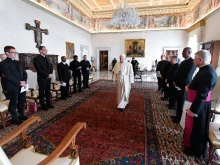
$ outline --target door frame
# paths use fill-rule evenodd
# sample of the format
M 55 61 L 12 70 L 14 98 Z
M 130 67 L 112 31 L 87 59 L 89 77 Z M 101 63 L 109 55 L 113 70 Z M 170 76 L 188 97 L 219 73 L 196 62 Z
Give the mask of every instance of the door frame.
M 100 52 L 103 51 L 107 52 L 107 58 L 108 56 L 107 63 L 108 63 L 107 66 L 107 72 L 109 68 L 109 63 L 108 59 L 109 59 L 108 51 L 106 50 L 100 50 L 99 53 L 99 59 L 101 56 Z M 100 66 L 100 71 L 101 69 L 101 58 L 99 62 Z M 104 70 L 105 70 L 105 69 L 104 68 Z
M 111 47 L 97 47 L 96 50 L 96 62 L 97 70 L 100 70 L 100 56 L 99 52 L 102 51 L 108 51 L 108 64 L 110 64 L 109 57 L 110 59 L 111 53 L 110 55 L 111 51 Z M 108 71 L 110 69 L 108 65 Z

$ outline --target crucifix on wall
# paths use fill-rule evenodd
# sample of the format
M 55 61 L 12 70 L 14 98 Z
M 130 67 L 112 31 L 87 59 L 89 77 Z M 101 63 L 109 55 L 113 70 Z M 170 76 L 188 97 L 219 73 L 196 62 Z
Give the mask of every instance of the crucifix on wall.
M 34 30 L 35 38 L 35 42 L 37 43 L 36 47 L 39 48 L 41 46 L 42 42 L 42 33 L 45 33 L 47 36 L 49 33 L 50 32 L 46 29 L 40 29 L 40 21 L 36 20 L 35 19 L 36 27 L 29 25 L 31 24 L 26 23 L 26 29 L 29 30 Z

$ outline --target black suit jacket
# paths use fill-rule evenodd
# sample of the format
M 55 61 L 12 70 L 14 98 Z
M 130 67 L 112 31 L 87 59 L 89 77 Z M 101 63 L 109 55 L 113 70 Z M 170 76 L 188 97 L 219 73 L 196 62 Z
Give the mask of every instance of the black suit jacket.
M 72 70 L 72 74 L 73 76 L 77 76 L 81 75 L 81 73 L 80 70 L 82 70 L 78 68 L 82 66 L 81 65 L 79 61 L 72 60 L 74 61 L 70 62 L 70 70 Z
M 42 55 L 37 55 L 39 56 L 36 56 L 33 60 L 34 65 L 37 72 L 37 80 L 40 81 L 44 81 L 48 78 L 49 74 L 52 74 L 53 72 L 53 68 L 51 63 L 48 57 L 47 56 L 43 57 Z M 45 57 L 46 59 L 46 60 L 44 59 Z
M 86 69 L 88 68 L 90 69 L 91 67 L 90 62 L 86 60 L 87 61 L 83 60 L 82 60 L 80 64 L 82 67 L 82 71 L 84 72 L 88 72 L 90 71 Z
M 177 63 L 173 65 L 169 68 L 169 69 L 167 73 L 166 79 L 167 79 L 169 83 L 173 83 L 173 79 L 179 67 L 179 64 Z
M 177 72 L 174 77 L 174 81 L 178 87 L 179 87 L 183 90 L 185 90 L 185 86 L 190 84 L 191 80 L 192 82 L 192 77 L 196 69 L 195 65 L 194 67 L 193 59 L 190 57 L 189 59 L 182 61 Z
M 4 74 L 6 82 L 6 90 L 18 90 L 20 87 L 20 81 L 27 81 L 27 75 L 26 71 L 22 65 L 19 61 L 15 60 L 16 64 L 15 66 L 14 62 L 9 58 L 8 58 L 1 62 L 1 69 L 3 74 Z
M 57 66 L 58 75 L 59 77 L 59 81 L 68 82 L 69 82 L 70 76 L 69 66 L 66 64 L 64 65 L 61 61 Z

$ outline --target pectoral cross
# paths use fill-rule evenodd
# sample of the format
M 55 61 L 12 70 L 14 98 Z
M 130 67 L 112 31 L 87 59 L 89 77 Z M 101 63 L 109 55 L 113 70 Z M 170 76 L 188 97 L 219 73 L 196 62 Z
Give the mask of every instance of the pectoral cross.
M 47 29 L 40 29 L 40 21 L 36 20 L 35 19 L 36 27 L 29 25 L 31 24 L 26 23 L 26 29 L 29 30 L 34 30 L 35 38 L 35 42 L 37 43 L 36 47 L 39 48 L 41 46 L 42 42 L 42 33 L 45 33 L 47 36 L 49 33 Z

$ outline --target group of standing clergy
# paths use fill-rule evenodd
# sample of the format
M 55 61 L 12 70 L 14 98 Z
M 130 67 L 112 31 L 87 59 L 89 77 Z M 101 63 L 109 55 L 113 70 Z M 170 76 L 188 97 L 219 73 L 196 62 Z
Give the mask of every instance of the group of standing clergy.
M 78 85 L 78 90 L 79 92 L 83 92 L 81 82 L 81 75 L 83 75 L 83 89 L 90 88 L 88 85 L 89 81 L 89 75 L 91 66 L 89 61 L 87 61 L 87 56 L 85 55 L 84 54 L 83 59 L 80 63 L 78 60 L 78 56 L 76 55 L 75 54 L 73 58 L 74 60 L 70 62 L 70 67 L 66 62 L 66 57 L 64 56 L 61 57 L 61 61 L 57 66 L 58 75 L 61 86 L 61 98 L 62 100 L 66 100 L 67 97 L 70 97 L 69 92 L 69 81 L 71 77 L 70 70 L 72 71 L 74 93 L 75 92 Z
M 211 60 L 211 54 L 206 50 L 201 50 L 195 53 L 194 60 L 191 56 L 192 51 L 190 47 L 187 47 L 183 49 L 182 55 L 185 60 L 178 65 L 176 56 L 168 57 L 161 56 L 161 60 L 157 66 L 158 88 L 158 92 L 164 93 L 164 97 L 160 98 L 164 101 L 169 101 L 168 108 L 176 110 L 176 115 L 170 117 L 174 123 L 180 123 L 182 113 L 186 113 L 186 119 L 183 143 L 184 141 L 184 153 L 188 156 L 195 156 L 198 161 L 207 156 L 207 147 L 209 128 L 211 104 L 210 99 L 211 92 L 217 82 L 217 75 L 214 69 L 210 64 Z M 183 107 L 186 100 L 190 102 L 191 104 L 190 108 L 183 112 Z M 197 66 L 200 70 L 193 76 Z
M 6 99 L 10 100 L 8 109 L 11 115 L 12 119 L 12 124 L 16 124 L 18 125 L 28 118 L 24 112 L 24 106 L 26 94 L 26 91 L 20 92 L 22 87 L 27 89 L 27 82 L 28 76 L 26 71 L 20 61 L 16 60 L 16 57 L 18 54 L 14 46 L 5 46 L 4 49 L 5 54 L 1 54 L 1 59 L 3 60 L 0 64 L 0 70 L 2 85 L 4 91 L 6 96 Z M 89 88 L 88 84 L 89 78 L 89 72 L 91 67 L 90 63 L 86 59 L 86 55 L 84 55 L 82 62 L 78 62 L 78 58 L 75 54 L 74 59 L 70 64 L 70 68 L 66 62 L 66 57 L 62 56 L 61 58 L 62 62 L 57 65 L 58 74 L 61 87 L 61 99 L 65 99 L 72 96 L 69 95 L 69 81 L 71 77 L 69 70 L 72 70 L 72 74 L 74 81 L 74 92 L 76 92 L 76 88 L 77 80 L 78 78 L 78 84 L 79 92 L 82 92 L 81 87 L 81 71 L 83 76 L 83 88 Z M 39 89 L 39 98 L 41 109 L 46 111 L 55 106 L 51 104 L 50 94 L 51 96 L 51 81 L 53 70 L 52 64 L 50 60 L 47 56 L 47 48 L 44 46 L 39 46 L 39 52 L 40 54 L 36 56 L 33 60 L 34 66 L 37 72 L 37 80 Z

